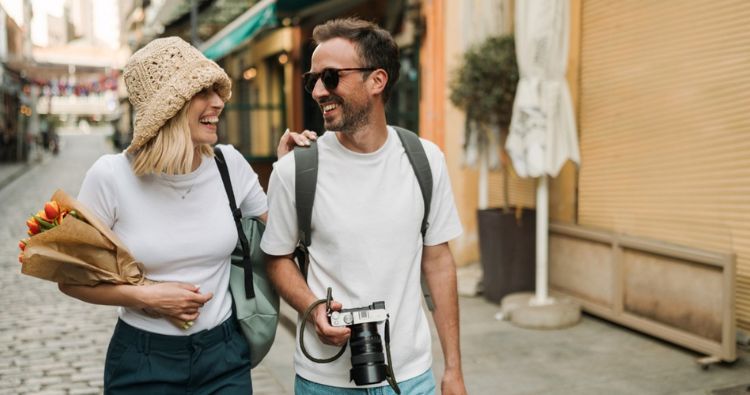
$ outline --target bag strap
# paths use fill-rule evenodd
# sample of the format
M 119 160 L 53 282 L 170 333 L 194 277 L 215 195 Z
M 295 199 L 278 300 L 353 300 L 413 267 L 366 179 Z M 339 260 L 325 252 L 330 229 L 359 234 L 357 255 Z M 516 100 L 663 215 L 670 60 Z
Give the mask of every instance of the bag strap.
M 311 141 L 310 146 L 304 147 L 299 146 L 294 148 L 295 162 L 295 194 L 298 225 L 300 236 L 300 240 L 304 246 L 309 247 L 311 243 L 311 218 L 316 188 L 318 164 L 318 149 L 316 141 Z
M 309 262 L 308 248 L 311 243 L 311 219 L 317 181 L 318 159 L 318 149 L 316 141 L 311 141 L 310 147 L 297 146 L 294 150 L 295 160 L 295 196 L 297 217 L 299 234 L 299 243 L 294 253 L 303 276 L 306 281 Z
M 251 254 L 249 244 L 242 227 L 241 221 L 242 215 L 241 210 L 237 207 L 229 174 L 227 165 L 223 153 L 220 148 L 214 146 L 215 159 L 228 199 L 230 208 L 237 229 L 239 241 L 242 248 L 243 256 L 243 260 L 242 267 L 244 271 L 245 295 L 246 299 L 251 299 L 255 297 L 253 282 L 252 264 L 250 258 Z
M 428 226 L 428 216 L 430 211 L 433 179 L 430 165 L 423 147 L 417 134 L 406 129 L 394 126 L 401 141 L 418 181 L 422 194 L 424 205 L 424 214 L 422 222 L 421 232 L 424 239 Z
M 431 204 L 433 179 L 429 162 L 421 142 L 417 134 L 406 129 L 394 126 L 401 141 L 414 172 L 421 190 L 424 204 L 424 214 L 421 228 L 422 238 L 424 239 L 429 225 L 428 220 Z M 421 286 L 426 305 L 430 311 L 434 311 L 434 303 L 424 273 L 420 275 Z

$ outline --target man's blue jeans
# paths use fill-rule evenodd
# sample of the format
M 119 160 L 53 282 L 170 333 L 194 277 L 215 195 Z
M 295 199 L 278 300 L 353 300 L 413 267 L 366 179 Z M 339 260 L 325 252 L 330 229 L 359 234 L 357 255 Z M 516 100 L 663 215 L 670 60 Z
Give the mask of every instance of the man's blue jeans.
M 387 384 L 383 386 L 371 388 L 345 388 L 329 386 L 312 382 L 297 375 L 295 379 L 295 395 L 395 395 L 393 389 Z M 431 368 L 428 371 L 414 378 L 398 383 L 402 395 L 430 395 L 434 394 L 436 385 Z

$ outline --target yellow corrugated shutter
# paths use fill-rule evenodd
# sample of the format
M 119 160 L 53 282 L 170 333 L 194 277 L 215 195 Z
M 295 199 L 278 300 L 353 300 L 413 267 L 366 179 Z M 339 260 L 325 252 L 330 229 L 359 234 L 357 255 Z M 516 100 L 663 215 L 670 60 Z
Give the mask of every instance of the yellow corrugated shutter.
M 582 160 L 579 183 L 579 224 L 706 249 L 735 252 L 737 258 L 737 284 L 736 299 L 738 327 L 750 332 L 750 27 L 750 2 L 743 0 L 624 1 L 610 0 L 583 0 L 582 7 L 581 77 L 579 122 Z

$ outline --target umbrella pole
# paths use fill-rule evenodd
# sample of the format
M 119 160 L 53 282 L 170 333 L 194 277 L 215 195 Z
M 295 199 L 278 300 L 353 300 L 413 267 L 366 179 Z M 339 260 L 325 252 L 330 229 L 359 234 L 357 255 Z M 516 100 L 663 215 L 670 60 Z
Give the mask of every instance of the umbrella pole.
M 544 174 L 539 177 L 538 181 L 536 197 L 536 290 L 535 298 L 531 301 L 533 305 L 544 305 L 553 303 L 554 301 L 548 297 L 548 208 L 549 204 L 548 181 L 548 175 Z
M 488 159 L 488 155 L 483 151 L 481 150 L 479 160 L 479 169 L 478 192 L 478 209 L 482 210 L 487 209 L 488 205 L 488 166 L 489 168 Z
M 557 300 L 548 296 L 548 227 L 549 223 L 548 214 L 549 199 L 548 188 L 548 176 L 544 174 L 539 177 L 537 188 L 536 213 L 537 220 L 536 231 L 536 291 L 534 295 L 529 292 L 518 293 L 507 295 L 502 299 L 502 310 L 500 316 L 508 318 L 512 323 L 525 328 L 548 329 L 563 328 L 577 323 L 580 319 L 581 312 L 580 305 L 568 298 L 563 297 Z

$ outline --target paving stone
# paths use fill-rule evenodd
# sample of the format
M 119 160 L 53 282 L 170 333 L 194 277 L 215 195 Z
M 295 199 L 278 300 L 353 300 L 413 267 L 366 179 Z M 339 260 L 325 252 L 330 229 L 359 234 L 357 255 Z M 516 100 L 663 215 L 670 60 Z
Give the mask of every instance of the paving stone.
M 102 377 L 102 372 L 89 372 L 85 373 L 78 373 L 74 374 L 71 376 L 71 380 L 75 382 L 80 381 L 84 382 L 93 381 L 98 379 Z
M 29 366 L 28 369 L 35 371 L 47 371 L 56 369 L 67 368 L 71 366 L 67 363 L 59 361 L 54 362 L 45 364 L 34 364 Z
M 36 395 L 67 395 L 67 391 L 62 389 L 51 389 L 43 388 L 42 390 L 36 393 Z
M 0 380 L 0 394 L 4 391 L 12 389 L 17 388 L 22 384 L 23 380 L 21 377 L 14 377 L 2 376 L 2 380 Z
M 71 375 L 76 373 L 77 372 L 75 368 L 69 367 L 64 367 L 66 368 L 62 368 L 50 370 L 45 371 L 45 375 L 54 376 L 71 376 Z
M 35 394 L 41 390 L 41 384 L 22 384 L 16 389 L 18 394 Z
M 8 375 L 17 374 L 21 373 L 22 371 L 21 367 L 15 366 L 8 366 L 10 367 L 0 368 L 0 377 L 4 377 Z
M 81 360 L 77 360 L 73 361 L 70 365 L 76 368 L 83 369 L 90 367 L 101 367 L 103 370 L 104 362 L 104 355 L 101 355 L 100 358 Z
M 48 385 L 44 388 L 53 389 L 62 389 L 67 391 L 76 390 L 89 390 L 92 388 L 85 382 L 72 382 L 68 379 L 60 383 Z
M 76 388 L 72 389 L 67 393 L 70 395 L 91 395 L 100 394 L 103 390 L 99 388 L 88 387 L 90 388 Z
M 24 385 L 45 385 L 56 384 L 62 382 L 62 378 L 58 376 L 51 376 L 47 377 L 35 377 L 29 378 L 24 380 Z
M 101 365 L 82 367 L 83 368 L 79 369 L 79 373 L 83 374 L 88 373 L 94 373 L 103 374 L 104 367 L 102 363 Z
M 88 385 L 92 387 L 102 388 L 104 384 L 103 383 L 103 378 L 101 373 L 97 379 L 88 381 Z

